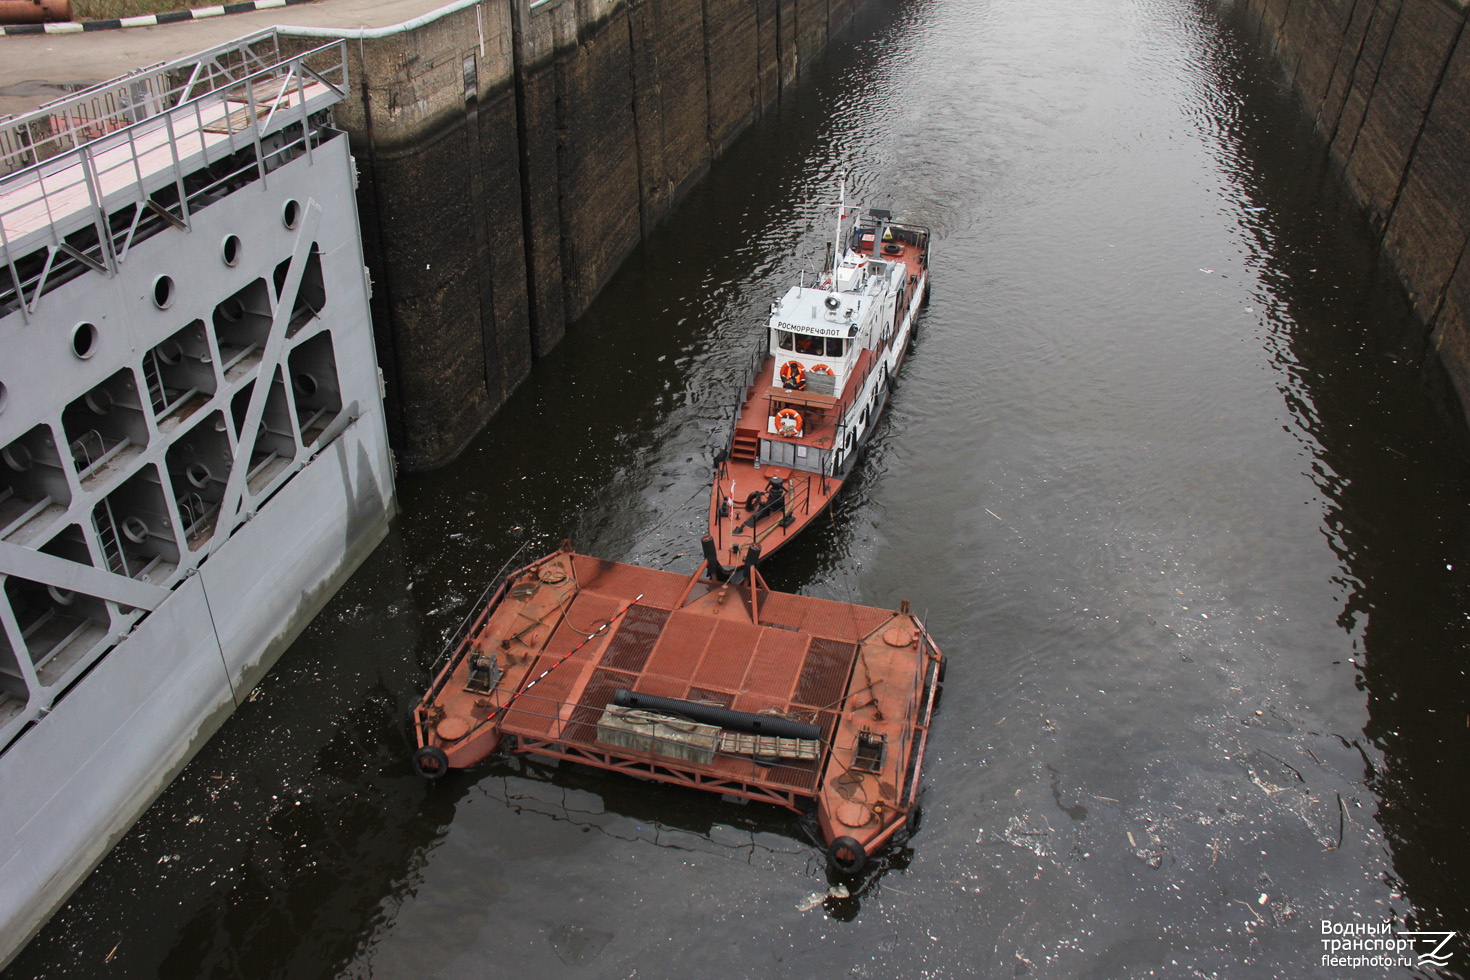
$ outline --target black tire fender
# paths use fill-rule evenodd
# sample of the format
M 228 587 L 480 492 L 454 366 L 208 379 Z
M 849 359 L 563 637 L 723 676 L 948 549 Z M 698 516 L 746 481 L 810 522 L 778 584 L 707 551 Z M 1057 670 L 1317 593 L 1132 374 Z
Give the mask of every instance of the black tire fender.
M 412 754 L 412 767 L 419 776 L 431 781 L 435 781 L 444 777 L 451 768 L 446 754 L 440 747 L 430 745 L 421 747 Z
M 747 497 L 745 501 L 745 509 L 752 512 L 760 506 L 762 495 L 761 491 L 757 490 L 751 492 Z
M 831 863 L 836 870 L 846 874 L 857 874 L 866 866 L 868 856 L 862 845 L 850 836 L 843 836 L 835 839 L 828 847 L 828 856 Z

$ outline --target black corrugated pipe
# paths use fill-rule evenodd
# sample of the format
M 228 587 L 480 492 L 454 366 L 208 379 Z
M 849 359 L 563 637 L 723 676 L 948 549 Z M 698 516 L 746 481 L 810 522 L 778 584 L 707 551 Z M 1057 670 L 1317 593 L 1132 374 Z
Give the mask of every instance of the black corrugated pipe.
M 817 726 L 772 716 L 741 712 L 686 700 L 665 698 L 619 689 L 615 692 L 614 703 L 623 707 L 681 716 L 694 721 L 718 726 L 724 729 L 774 737 L 814 740 L 820 739 L 820 730 Z

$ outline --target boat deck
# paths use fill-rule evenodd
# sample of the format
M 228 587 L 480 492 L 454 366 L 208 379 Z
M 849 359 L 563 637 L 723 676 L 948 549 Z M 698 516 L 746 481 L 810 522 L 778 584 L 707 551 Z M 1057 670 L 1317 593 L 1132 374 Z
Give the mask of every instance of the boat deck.
M 417 711 L 419 744 L 441 748 L 451 769 L 473 765 L 504 742 L 519 750 L 803 811 L 816 799 L 819 819 L 830 840 L 845 836 L 876 847 L 899 827 L 911 807 L 941 656 L 912 614 L 769 591 L 755 574 L 751 586 L 727 586 L 698 573 L 689 576 L 603 561 L 562 550 L 512 577 L 484 611 Z M 793 739 L 781 754 L 770 741 L 757 753 L 753 740 L 722 730 L 717 747 L 701 760 L 655 737 L 640 751 L 604 740 L 609 708 L 621 690 L 815 725 L 821 736 L 803 754 Z M 492 689 L 470 683 L 471 654 L 494 655 L 501 674 Z M 859 739 L 870 744 L 881 738 L 888 748 L 882 761 L 867 760 L 868 771 L 853 772 Z

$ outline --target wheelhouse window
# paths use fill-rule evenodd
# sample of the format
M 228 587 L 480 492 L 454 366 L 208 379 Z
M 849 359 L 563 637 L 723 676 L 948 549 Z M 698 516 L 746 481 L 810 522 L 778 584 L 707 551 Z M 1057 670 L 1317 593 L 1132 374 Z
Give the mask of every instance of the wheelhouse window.
M 841 358 L 845 355 L 846 349 L 846 339 L 838 337 L 830 337 L 825 340 L 826 351 L 825 356 L 831 358 Z
M 795 335 L 795 349 L 798 354 L 810 356 L 823 356 L 823 338 L 804 335 Z
M 793 351 L 793 336 L 791 331 L 775 329 L 774 332 L 778 348 L 782 350 L 789 351 Z

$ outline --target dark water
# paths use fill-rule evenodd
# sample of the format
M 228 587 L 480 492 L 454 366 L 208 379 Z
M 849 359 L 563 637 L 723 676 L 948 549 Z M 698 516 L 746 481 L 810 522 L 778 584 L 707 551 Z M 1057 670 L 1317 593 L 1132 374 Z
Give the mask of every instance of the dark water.
M 870 4 L 827 62 L 722 161 L 457 465 L 403 482 L 396 531 L 15 965 L 8 977 L 1116 977 L 1436 975 L 1432 969 L 1323 966 L 1321 921 L 1457 931 L 1446 975 L 1469 976 L 1466 811 L 1470 446 L 1422 339 L 1271 65 L 1230 7 L 1183 0 L 884 0 Z M 846 898 L 797 909 L 832 883 L 797 819 L 585 771 L 513 761 L 427 787 L 408 772 L 406 716 L 439 644 L 500 564 L 525 542 L 538 554 L 566 536 L 587 552 L 685 570 L 694 567 L 710 453 L 762 311 L 820 251 L 836 174 L 847 168 L 866 203 L 891 206 L 935 227 L 934 300 L 863 473 L 801 547 L 768 568 L 776 587 L 885 605 L 912 598 L 952 658 L 930 753 L 923 823 L 911 846 L 885 854 Z

